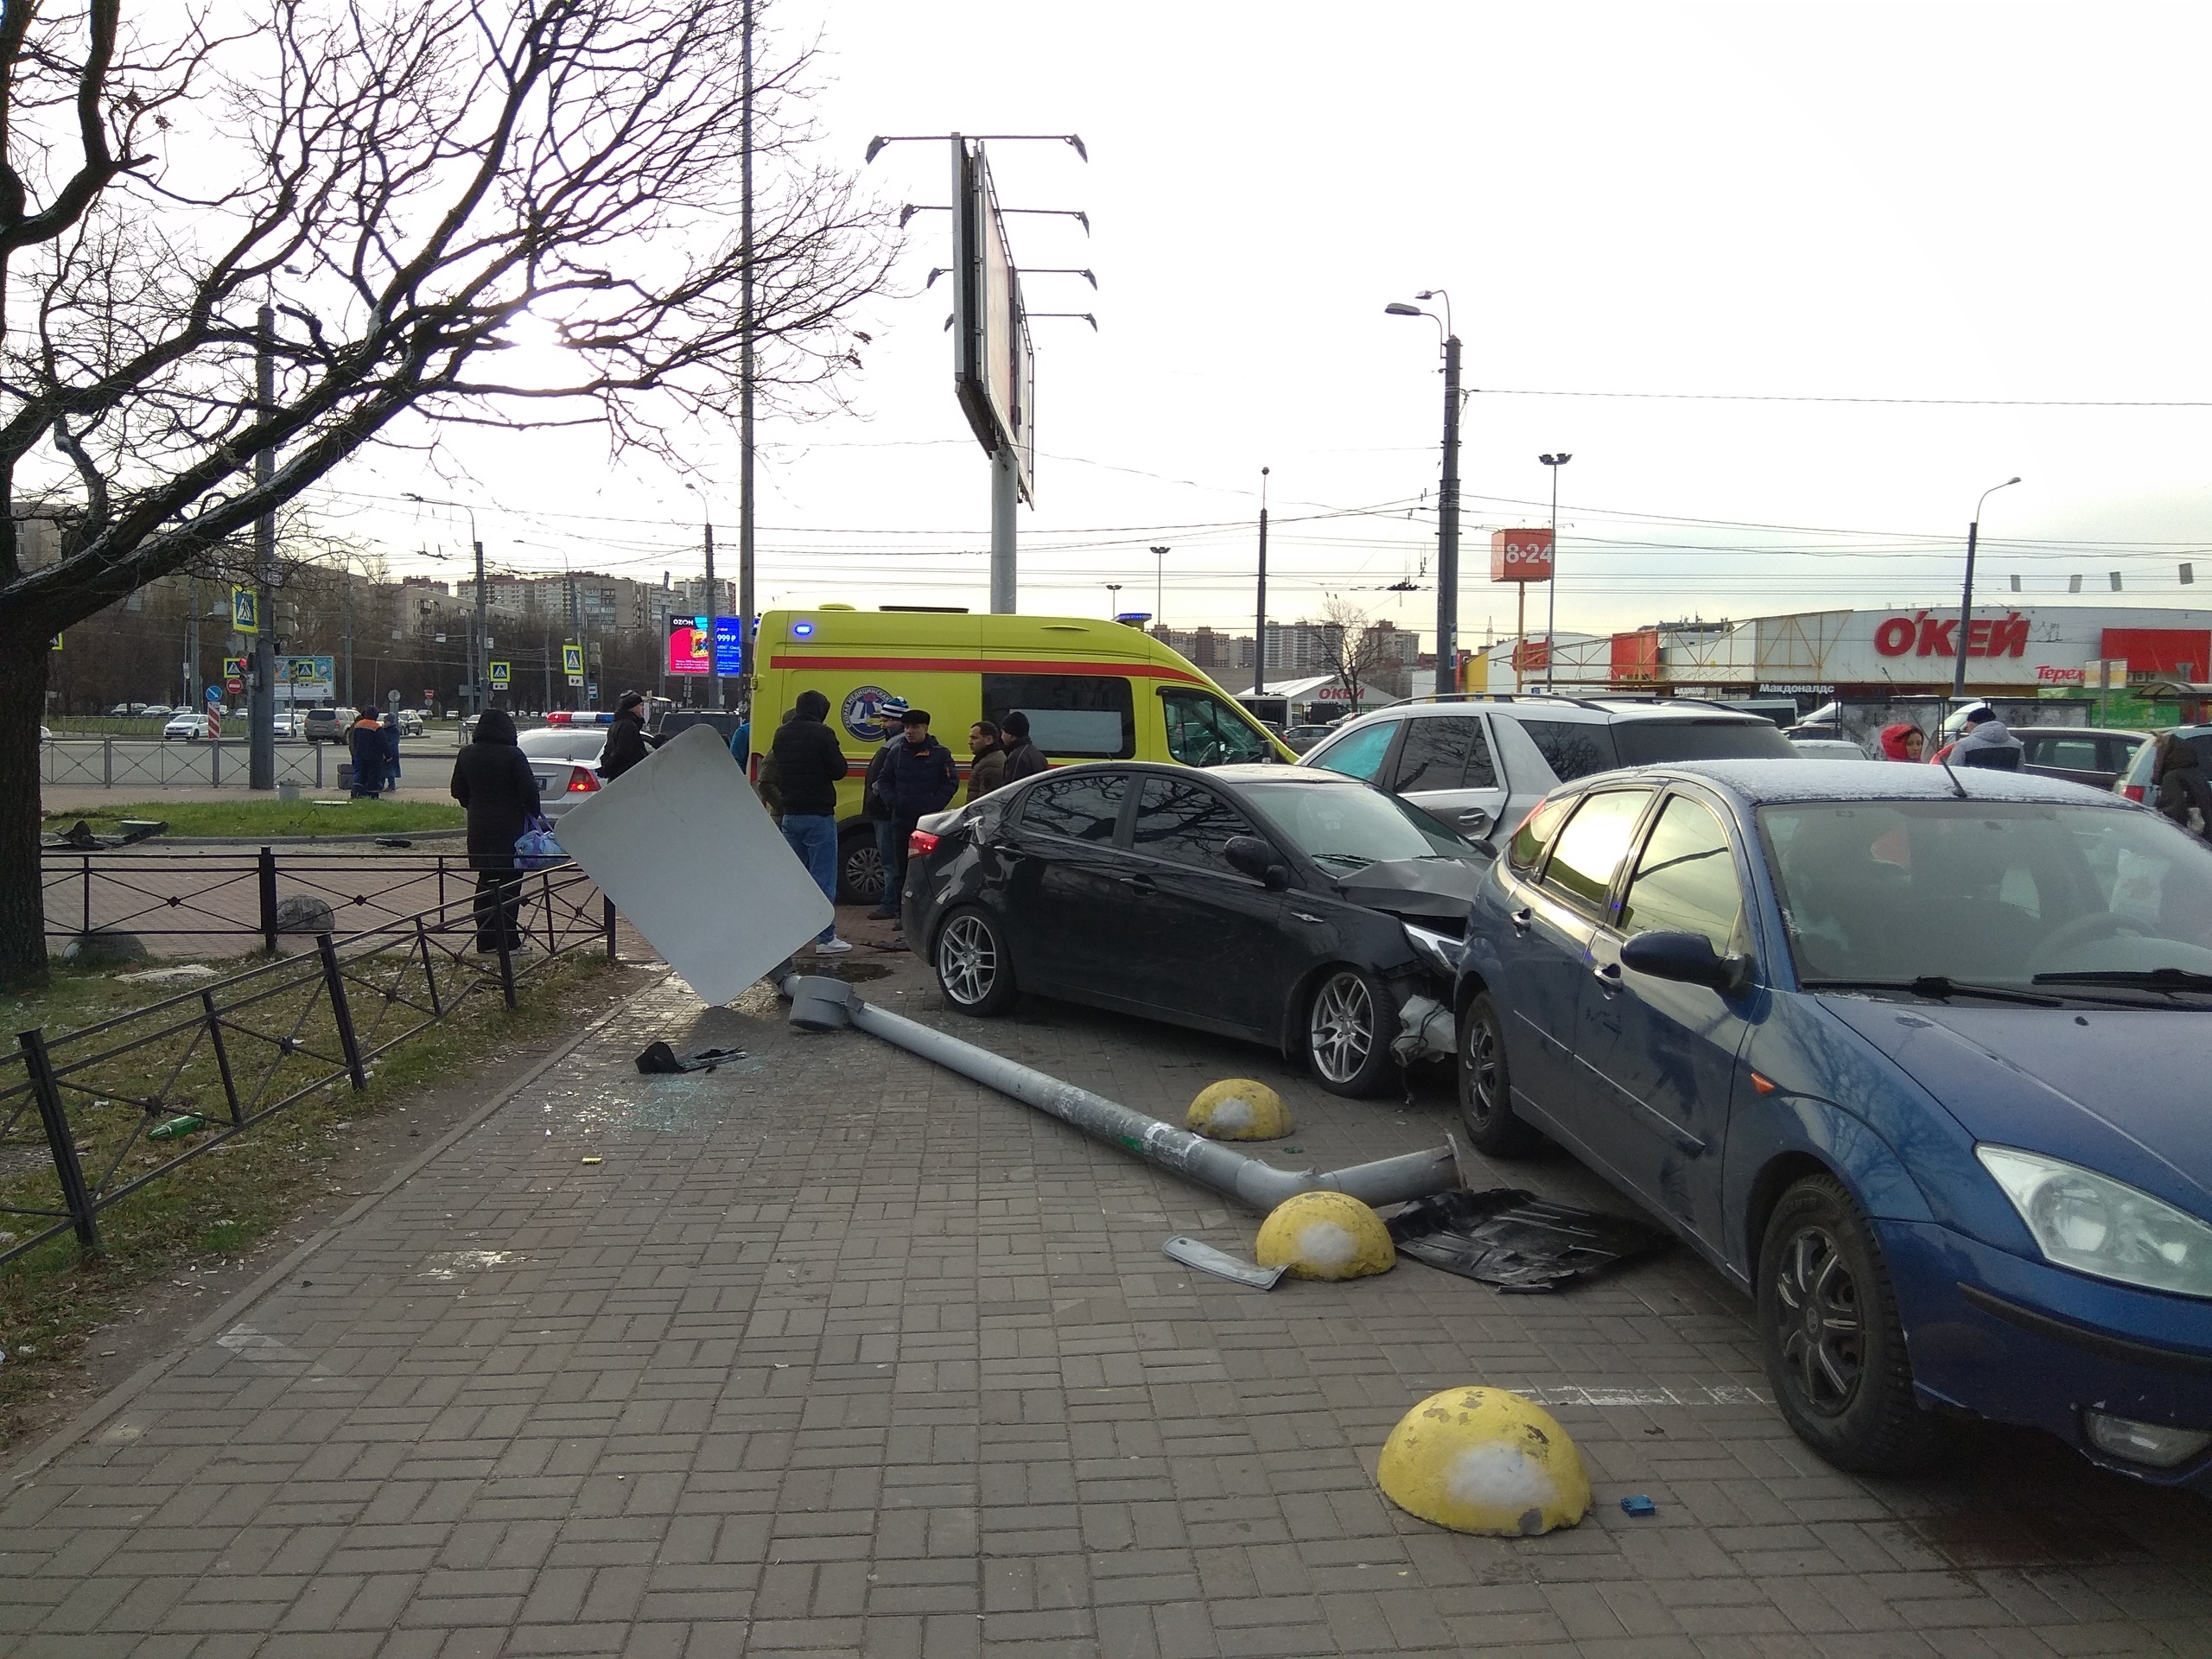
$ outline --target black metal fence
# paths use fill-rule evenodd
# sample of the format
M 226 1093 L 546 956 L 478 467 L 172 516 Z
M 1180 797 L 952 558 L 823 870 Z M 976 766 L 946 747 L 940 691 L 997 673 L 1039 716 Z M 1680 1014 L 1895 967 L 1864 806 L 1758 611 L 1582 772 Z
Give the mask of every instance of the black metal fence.
M 258 934 L 261 948 L 274 952 L 282 934 L 350 933 L 404 919 L 431 906 L 442 906 L 474 885 L 467 854 L 434 855 L 362 849 L 349 853 L 260 849 L 257 853 L 151 849 L 142 847 L 83 853 L 48 849 L 42 855 L 42 901 L 47 934 L 57 939 L 102 931 L 119 931 L 166 941 L 231 940 L 243 944 Z M 317 905 L 328 907 L 329 916 L 316 925 Z M 293 913 L 279 908 L 289 899 Z
M 100 1211 L 318 1091 L 341 1082 L 363 1090 L 374 1059 L 488 995 L 515 1006 L 518 989 L 557 959 L 593 950 L 616 957 L 616 912 L 581 870 L 567 866 L 518 877 L 523 950 L 510 949 L 493 925 L 492 950 L 480 950 L 474 887 L 433 906 L 342 937 L 318 933 L 313 948 L 49 1040 L 41 1029 L 20 1033 L 14 1054 L 0 1053 L 0 1216 L 31 1223 L 30 1230 L 0 1250 L 3 1264 L 73 1229 L 82 1249 L 99 1249 Z

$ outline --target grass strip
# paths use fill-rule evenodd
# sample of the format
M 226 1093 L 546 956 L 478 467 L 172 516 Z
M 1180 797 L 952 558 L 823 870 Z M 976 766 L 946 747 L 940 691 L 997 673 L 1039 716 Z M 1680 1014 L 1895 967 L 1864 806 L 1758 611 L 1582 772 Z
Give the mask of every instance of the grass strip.
M 163 820 L 172 837 L 263 837 L 389 834 L 466 828 L 466 813 L 458 804 L 401 800 L 336 798 L 332 799 L 141 802 L 94 809 L 51 811 L 42 814 L 45 830 L 58 833 L 81 819 L 96 833 L 113 834 L 123 818 Z

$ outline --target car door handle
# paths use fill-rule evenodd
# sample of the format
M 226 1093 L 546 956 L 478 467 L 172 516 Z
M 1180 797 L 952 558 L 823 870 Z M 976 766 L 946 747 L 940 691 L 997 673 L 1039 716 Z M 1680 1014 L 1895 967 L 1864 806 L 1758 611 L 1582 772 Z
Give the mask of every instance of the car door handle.
M 1118 878 L 1120 884 L 1131 887 L 1140 894 L 1147 895 L 1156 894 L 1159 890 L 1154 881 L 1149 876 L 1137 875 Z
M 1321 917 L 1298 911 L 1293 910 L 1290 913 L 1294 919 L 1304 923 L 1316 925 L 1322 925 L 1325 919 Z
M 1509 918 L 1510 924 L 1516 932 L 1526 932 L 1533 925 L 1533 914 L 1530 909 L 1525 907 L 1510 913 Z
M 1602 988 L 1610 992 L 1621 989 L 1623 982 L 1620 966 L 1616 961 L 1593 965 L 1592 972 Z

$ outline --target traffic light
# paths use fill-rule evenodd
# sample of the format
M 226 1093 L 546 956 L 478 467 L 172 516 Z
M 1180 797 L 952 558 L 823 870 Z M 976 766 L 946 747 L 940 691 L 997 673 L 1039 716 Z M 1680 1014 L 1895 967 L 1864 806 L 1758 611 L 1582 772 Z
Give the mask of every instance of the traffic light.
M 298 601 L 277 598 L 274 606 L 274 617 L 277 650 L 284 650 L 297 638 L 300 626 L 300 610 Z

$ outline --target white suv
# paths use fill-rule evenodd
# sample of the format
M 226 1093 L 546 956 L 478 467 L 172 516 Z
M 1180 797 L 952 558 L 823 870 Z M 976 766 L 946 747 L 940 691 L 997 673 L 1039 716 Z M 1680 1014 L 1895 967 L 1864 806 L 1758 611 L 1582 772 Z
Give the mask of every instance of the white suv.
M 1421 807 L 1468 840 L 1491 841 L 1502 823 L 1509 829 L 1543 796 L 1561 783 L 1618 767 L 1694 760 L 1799 758 L 1797 751 L 1771 721 L 1692 699 L 1586 699 L 1554 695 L 1468 695 L 1408 700 L 1345 722 L 1297 762 L 1365 779 Z

